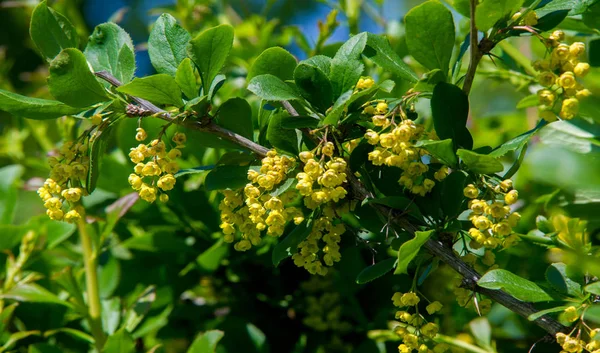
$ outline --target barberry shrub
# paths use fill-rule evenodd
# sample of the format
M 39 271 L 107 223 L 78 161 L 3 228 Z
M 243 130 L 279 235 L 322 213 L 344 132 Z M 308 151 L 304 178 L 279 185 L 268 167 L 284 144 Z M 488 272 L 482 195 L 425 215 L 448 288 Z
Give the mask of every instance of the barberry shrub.
M 600 353 L 599 164 L 598 116 L 598 9 L 594 1 L 453 1 L 454 11 L 438 0 L 429 0 L 411 9 L 403 20 L 404 35 L 358 33 L 359 8 L 381 21 L 370 5 L 343 1 L 319 26 L 319 38 L 312 48 L 300 31 L 257 16 L 235 21 L 209 15 L 210 8 L 182 2 L 155 21 L 146 46 L 156 74 L 134 78 L 136 51 L 128 34 L 113 21 L 98 25 L 83 46 L 73 22 L 43 1 L 31 13 L 30 37 L 39 55 L 48 62 L 47 92 L 32 98 L 0 88 L 0 110 L 26 122 L 47 156 L 47 164 L 16 157 L 17 164 L 0 168 L 0 227 L 6 261 L 0 293 L 0 351 L 31 352 L 338 352 L 510 352 L 520 350 Z M 353 34 L 345 43 L 325 44 L 338 25 L 337 12 L 343 11 Z M 45 216 L 22 201 L 36 189 Z M 308 57 L 300 61 L 284 48 L 293 39 Z M 21 192 L 15 187 L 25 170 L 30 178 Z M 46 134 L 61 136 L 56 145 Z M 466 26 L 454 26 L 457 15 Z

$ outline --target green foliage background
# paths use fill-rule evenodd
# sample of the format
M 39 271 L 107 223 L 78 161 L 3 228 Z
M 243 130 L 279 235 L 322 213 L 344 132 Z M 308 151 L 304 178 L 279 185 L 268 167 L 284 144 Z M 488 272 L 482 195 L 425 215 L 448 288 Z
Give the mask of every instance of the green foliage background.
M 224 333 L 216 352 L 395 352 L 397 345 L 388 325 L 395 311 L 390 299 L 394 291 L 406 291 L 412 282 L 410 276 L 388 273 L 372 283 L 358 284 L 355 278 L 368 266 L 388 256 L 372 252 L 369 245 L 347 236 L 342 243 L 342 260 L 330 276 L 316 281 L 288 260 L 276 267 L 272 266 L 272 244 L 247 253 L 237 252 L 220 240 L 218 205 L 219 196 L 202 172 L 180 179 L 167 205 L 137 202 L 126 179 L 133 169 L 126 157 L 135 142 L 135 119 L 121 121 L 108 143 L 94 194 L 84 200 L 87 211 L 97 222 L 89 229 L 97 239 L 103 239 L 99 275 L 105 330 L 123 344 L 122 348 L 107 347 L 106 352 L 146 352 L 160 344 L 156 352 L 211 352 L 210 337 L 200 333 L 217 329 Z M 35 288 L 23 295 L 30 296 L 14 309 L 14 319 L 7 325 L 1 324 L 2 352 L 85 352 L 89 348 L 88 328 L 81 316 L 53 294 L 59 294 L 70 275 L 81 285 L 82 271 L 81 249 L 73 226 L 48 220 L 35 190 L 50 171 L 44 159 L 64 139 L 74 132 L 71 119 L 31 121 L 0 111 L 0 264 L 17 251 L 24 235 L 31 228 L 40 234 L 36 249 L 25 270 L 43 275 L 37 284 L 52 293 Z M 600 129 L 597 124 L 600 119 L 600 59 L 597 16 L 600 5 L 588 0 L 582 18 L 568 18 L 558 25 L 588 43 L 592 70 L 583 83 L 594 95 L 582 108 L 580 119 L 550 124 L 535 136 L 515 180 L 523 203 L 518 233 L 525 234 L 536 227 L 536 215 L 562 208 L 571 216 L 588 220 L 593 245 L 600 244 Z M 529 78 L 519 74 L 532 58 L 543 57 L 543 46 L 531 38 L 513 38 L 493 50 L 494 59 L 484 58 L 470 98 L 471 117 L 467 125 L 474 139 L 474 148 L 495 147 L 535 127 L 538 114 L 527 103 Z M 218 105 L 234 97 L 248 98 L 250 109 L 240 108 L 252 116 L 252 131 L 267 130 L 260 101 L 246 89 L 251 77 L 264 73 L 250 70 L 255 59 L 267 48 L 297 43 L 306 53 L 333 56 L 342 43 L 310 44 L 297 29 L 257 15 L 235 16 L 225 2 L 208 2 L 207 11 L 198 19 L 192 2 L 180 1 L 169 12 L 193 35 L 221 23 L 232 23 L 236 40 L 221 72 L 227 78 L 213 101 Z M 458 307 L 448 284 L 454 273 L 442 264 L 422 288 L 427 297 L 445 304 L 440 317 L 441 332 L 447 336 L 457 336 L 480 347 L 480 352 L 526 352 L 545 332 L 497 304 L 485 320 Z M 28 38 L 32 6 L 17 9 L 1 8 L 0 35 L 8 45 L 0 45 L 0 88 L 32 97 L 49 98 L 46 61 Z M 546 250 L 525 240 L 517 247 L 497 254 L 498 265 L 532 281 L 543 281 L 548 262 Z M 427 51 L 421 60 L 412 35 L 404 32 L 404 21 L 400 18 L 385 27 L 394 51 L 400 58 L 412 53 L 409 61 L 419 76 L 433 68 L 450 66 L 455 60 L 445 56 L 432 63 Z M 231 146 L 207 134 L 189 131 L 181 168 L 216 165 Z M 340 305 L 341 320 L 350 324 L 347 331 L 318 331 L 303 322 L 311 310 L 309 298 L 320 298 L 325 293 L 335 293 L 339 299 L 321 305 L 323 317 Z M 51 7 L 67 16 L 77 29 L 80 43 L 86 43 L 93 29 L 86 28 L 76 5 L 68 1 L 56 1 Z M 365 63 L 367 71 L 378 77 L 378 83 L 389 77 L 397 82 L 391 94 L 400 97 L 410 86 L 402 67 L 386 72 L 377 71 L 374 58 Z M 458 30 L 455 36 L 440 38 L 439 45 L 453 46 L 456 54 L 468 32 L 465 19 L 455 12 Z M 342 6 L 349 18 L 343 25 L 357 26 L 353 1 L 345 1 Z M 162 123 L 148 119 L 143 123 L 150 136 L 157 133 Z M 505 168 L 519 159 L 514 151 L 500 157 Z M 293 152 L 296 147 L 285 137 L 277 147 Z M 16 342 L 9 341 L 18 330 L 32 333 Z M 450 1 L 458 13 L 464 14 L 464 1 Z M 432 115 L 427 106 L 418 105 L 415 110 L 426 117 Z M 122 325 L 133 327 L 132 341 L 125 337 Z M 538 343 L 539 352 L 549 352 L 558 348 Z M 170 97 L 163 103 L 182 104 L 181 97 Z M 282 69 L 280 79 L 291 79 L 293 74 Z M 158 73 L 172 73 L 176 68 L 165 66 Z M 412 12 L 412 16 L 427 16 L 429 9 L 422 13 Z M 332 103 L 323 103 L 323 111 Z

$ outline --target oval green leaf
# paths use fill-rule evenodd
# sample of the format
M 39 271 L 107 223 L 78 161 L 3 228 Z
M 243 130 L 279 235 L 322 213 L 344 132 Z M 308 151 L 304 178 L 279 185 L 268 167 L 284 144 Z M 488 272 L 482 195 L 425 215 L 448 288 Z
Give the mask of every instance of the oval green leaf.
M 517 299 L 527 302 L 532 302 L 553 301 L 554 299 L 544 290 L 536 284 L 509 271 L 500 269 L 496 269 L 488 272 L 478 280 L 478 285 L 484 288 L 496 290 L 503 290 Z

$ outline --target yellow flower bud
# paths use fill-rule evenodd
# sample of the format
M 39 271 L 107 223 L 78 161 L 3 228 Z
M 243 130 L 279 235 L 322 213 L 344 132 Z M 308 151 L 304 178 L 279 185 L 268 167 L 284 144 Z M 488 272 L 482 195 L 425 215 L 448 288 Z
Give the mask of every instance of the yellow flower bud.
M 552 106 L 556 97 L 555 96 L 553 92 L 547 89 L 542 89 L 544 90 L 539 90 L 537 93 L 539 100 L 542 105 Z
M 48 209 L 46 212 L 49 218 L 53 220 L 57 220 L 58 221 L 63 219 L 63 215 L 64 215 L 63 211 L 60 209 Z
M 586 76 L 590 69 L 590 65 L 587 63 L 581 62 L 577 64 L 576 64 L 573 70 L 574 74 L 578 77 L 582 77 Z
M 492 224 L 490 220 L 485 216 L 480 216 L 473 218 L 472 222 L 474 226 L 480 230 L 484 230 L 490 228 Z
M 479 190 L 472 184 L 470 184 L 465 187 L 463 191 L 465 197 L 473 199 L 479 196 Z
M 323 154 L 330 157 L 333 156 L 334 150 L 334 146 L 332 142 L 326 142 L 324 146 L 323 146 L 321 150 L 322 154 Z
M 146 132 L 143 128 L 139 127 L 141 128 L 137 128 L 136 131 L 135 139 L 140 142 L 145 140 L 148 137 Z
M 564 310 L 564 315 L 566 320 L 570 322 L 574 322 L 578 320 L 579 319 L 579 315 L 575 306 L 570 306 Z
M 574 42 L 576 43 L 572 43 L 569 47 L 569 51 L 570 55 L 576 58 L 582 55 L 585 51 L 585 44 L 581 42 Z
M 401 300 L 403 306 L 413 306 L 417 305 L 420 301 L 420 298 L 413 292 L 409 292 L 402 295 Z
M 578 98 L 576 99 L 581 100 L 590 96 L 591 96 L 591 92 L 587 89 L 584 89 L 576 91 L 575 98 Z
M 535 11 L 529 11 L 525 16 L 522 21 L 525 26 L 535 26 L 538 22 L 538 17 Z
M 431 303 L 426 307 L 426 311 L 427 311 L 429 315 L 431 315 L 441 310 L 443 306 L 439 301 L 435 301 Z
M 187 140 L 187 138 L 185 134 L 180 132 L 178 132 L 173 135 L 172 140 L 178 147 L 183 147 Z
M 78 222 L 81 218 L 81 215 L 75 210 L 71 210 L 64 215 L 64 220 L 69 223 L 74 223 Z
M 370 129 L 364 134 L 364 138 L 368 141 L 367 142 L 372 145 L 377 145 L 379 142 L 379 134 L 376 132 Z
M 506 204 L 511 205 L 515 203 L 518 199 L 518 191 L 516 190 L 512 190 L 506 194 L 504 200 Z
M 101 114 L 94 114 L 91 118 L 91 123 L 96 126 L 101 124 L 103 119 Z
M 384 102 L 381 102 L 377 104 L 376 108 L 376 112 L 380 114 L 383 114 L 387 112 L 388 108 L 388 104 Z

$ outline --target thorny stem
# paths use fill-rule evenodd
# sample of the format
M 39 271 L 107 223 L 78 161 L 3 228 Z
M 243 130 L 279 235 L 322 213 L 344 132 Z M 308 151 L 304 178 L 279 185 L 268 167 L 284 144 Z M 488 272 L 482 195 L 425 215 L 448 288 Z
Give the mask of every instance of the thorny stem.
M 472 290 L 485 295 L 521 316 L 526 318 L 538 312 L 530 303 L 523 302 L 500 290 L 492 290 L 477 286 L 477 281 L 481 278 L 480 274 L 454 254 L 453 250 L 437 240 L 431 239 L 425 243 L 424 247 L 431 253 L 447 264 L 455 271 L 461 275 Z M 260 156 L 265 156 L 268 149 L 228 130 L 211 123 L 203 125 L 198 122 L 189 123 L 183 123 L 178 120 L 174 123 L 201 131 L 214 133 L 250 150 Z M 347 175 L 350 187 L 350 191 L 354 198 L 361 200 L 375 197 L 350 171 Z M 392 213 L 398 215 L 394 219 L 397 225 L 413 235 L 418 230 L 417 226 L 391 208 L 381 205 L 373 205 L 378 211 L 384 214 Z M 545 315 L 532 322 L 553 335 L 566 330 L 567 328 L 549 316 Z M 152 108 L 148 105 L 150 111 L 163 119 L 171 121 L 170 116 L 165 118 L 166 111 L 156 107 Z M 284 108 L 293 116 L 298 116 L 297 112 L 288 104 L 283 103 Z M 103 79 L 108 73 L 100 75 L 96 74 Z
M 86 222 L 82 218 L 78 223 L 78 228 L 83 254 L 84 265 L 86 277 L 86 288 L 89 312 L 88 317 L 90 328 L 92 332 L 97 350 L 101 352 L 106 338 L 102 328 L 101 307 L 97 274 L 97 255 L 93 249 L 92 240 L 86 228 Z

